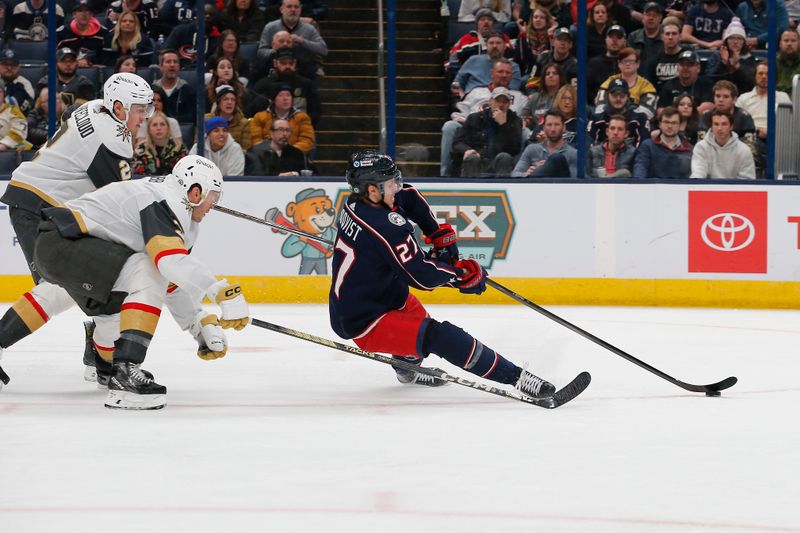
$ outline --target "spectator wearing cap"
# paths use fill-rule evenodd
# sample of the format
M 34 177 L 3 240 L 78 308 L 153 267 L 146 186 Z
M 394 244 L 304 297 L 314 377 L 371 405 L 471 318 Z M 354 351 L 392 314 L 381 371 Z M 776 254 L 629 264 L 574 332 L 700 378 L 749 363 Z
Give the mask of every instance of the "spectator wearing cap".
M 215 94 L 211 111 L 204 116 L 207 119 L 217 115 L 223 118 L 228 122 L 228 130 L 231 137 L 241 146 L 243 150 L 247 150 L 252 146 L 251 135 L 251 129 L 249 123 L 249 119 L 245 117 L 235 90 L 231 85 L 221 85 L 216 87 Z
M 751 48 L 746 38 L 745 30 L 738 18 L 735 16 L 723 34 L 723 43 L 719 50 L 714 52 L 707 65 L 705 71 L 710 78 L 718 80 L 729 80 L 735 84 L 740 93 L 747 92 L 753 88 L 755 71 L 757 60 L 750 52 Z
M 205 120 L 205 147 L 204 156 L 216 164 L 224 176 L 237 176 L 244 174 L 245 157 L 241 148 L 229 134 L 227 121 L 219 116 L 214 116 Z M 191 149 L 189 154 L 197 154 L 197 143 Z
M 491 69 L 496 61 L 504 57 L 505 42 L 502 35 L 494 32 L 487 40 L 487 53 L 470 57 L 463 65 L 456 76 L 451 86 L 452 93 L 460 98 L 477 87 L 488 86 L 491 81 Z M 519 90 L 522 84 L 520 68 L 517 64 L 512 62 L 513 74 L 510 86 L 512 89 Z
M 291 126 L 289 122 L 283 119 L 276 119 L 271 126 L 271 138 L 246 154 L 248 161 L 252 161 L 251 173 L 255 175 L 276 176 L 298 176 L 303 171 L 312 171 L 304 153 L 288 143 L 291 136 Z
M 531 72 L 531 77 L 541 77 L 546 66 L 552 63 L 558 65 L 565 74 L 569 83 L 577 84 L 577 59 L 572 55 L 573 41 L 573 37 L 567 27 L 560 27 L 555 30 L 551 42 L 551 50 L 538 56 L 536 70 Z
M 507 22 L 511 20 L 511 0 L 462 0 L 459 9 L 457 17 L 458 22 L 474 22 L 478 17 L 477 12 L 487 10 L 491 13 L 495 21 L 502 23 Z
M 292 104 L 293 100 L 292 89 L 290 85 L 280 85 L 272 96 L 272 103 L 267 109 L 256 114 L 250 121 L 251 126 L 252 142 L 256 145 L 271 138 L 271 126 L 274 120 L 278 118 L 288 120 L 292 130 L 289 143 L 300 150 L 305 154 L 309 154 L 315 145 L 315 133 L 309 115 L 297 110 Z
M 664 82 L 658 94 L 659 108 L 669 105 L 682 93 L 688 93 L 694 100 L 701 114 L 713 107 L 713 82 L 710 78 L 700 75 L 701 67 L 697 56 L 692 50 L 684 50 L 678 57 L 677 77 Z
M 606 141 L 592 145 L 587 152 L 586 176 L 598 178 L 613 177 L 631 177 L 636 149 L 627 138 L 628 133 L 627 120 L 623 115 L 615 114 L 610 117 L 606 130 Z
M 151 65 L 154 59 L 154 50 L 153 43 L 149 36 L 142 32 L 139 18 L 131 11 L 123 11 L 112 31 L 107 33 L 103 46 L 104 64 L 113 65 L 121 55 L 129 55 L 134 57 L 138 66 L 145 67 Z
M 13 38 L 17 40 L 40 41 L 45 41 L 48 37 L 48 12 L 46 0 L 21 0 L 14 5 L 10 19 L 10 23 L 13 33 Z M 63 8 L 56 3 L 56 28 L 63 26 L 65 17 Z
M 663 110 L 660 118 L 658 134 L 652 138 L 644 140 L 637 149 L 634 160 L 633 173 L 633 178 L 688 178 L 691 172 L 692 144 L 684 137 L 680 133 L 681 118 L 678 109 L 672 106 L 667 106 Z
M 724 30 L 731 22 L 734 13 L 726 6 L 721 6 L 719 0 L 705 0 L 692 6 L 688 10 L 683 25 L 681 38 L 683 42 L 707 49 L 716 49 L 720 47 Z
M 699 179 L 755 179 L 755 166 L 752 152 L 745 144 L 739 141 L 738 136 L 733 129 L 730 116 L 726 112 L 719 110 L 714 110 L 711 116 L 711 128 L 702 140 L 698 142 L 694 148 L 691 163 L 691 173 L 690 178 Z
M 800 36 L 795 29 L 787 29 L 780 34 L 777 58 L 777 90 L 791 93 L 792 89 L 792 81 L 795 74 L 800 74 Z
M 663 17 L 663 7 L 657 2 L 649 2 L 643 7 L 642 20 L 642 28 L 635 30 L 628 35 L 627 43 L 629 47 L 633 48 L 639 52 L 641 64 L 647 66 L 651 58 L 656 56 L 663 47 L 663 43 L 661 37 L 661 24 Z
M 650 137 L 649 119 L 645 111 L 630 100 L 628 83 L 623 78 L 617 78 L 610 83 L 604 104 L 600 110 L 595 111 L 590 119 L 588 127 L 589 137 L 592 143 L 599 144 L 607 140 L 606 130 L 610 119 L 613 115 L 621 115 L 625 117 L 628 127 L 628 134 L 626 138 L 635 148 L 644 140 Z
M 587 59 L 604 55 L 606 51 L 605 39 L 606 33 L 611 24 L 607 7 L 603 2 L 597 1 L 588 9 L 587 18 Z
M 476 30 L 471 31 L 461 36 L 451 48 L 449 52 L 449 61 L 444 65 L 452 72 L 458 71 L 471 56 L 488 54 L 488 41 L 491 36 L 495 34 L 493 28 L 495 20 L 492 11 L 486 8 L 480 8 L 475 13 Z M 505 34 L 497 33 L 503 41 L 503 55 L 510 47 L 510 40 Z
M 595 102 L 595 106 L 603 106 L 607 89 L 614 80 L 620 78 L 626 80 L 631 100 L 642 108 L 651 120 L 655 115 L 657 104 L 657 96 L 656 89 L 649 80 L 638 74 L 640 63 L 638 51 L 632 48 L 626 47 L 619 52 L 618 59 L 620 74 L 611 75 L 599 88 Z
M 186 67 L 193 66 L 196 62 L 197 24 L 184 24 L 176 27 L 169 33 L 164 46 L 169 49 L 175 50 L 179 55 L 181 66 Z M 206 50 L 215 50 L 218 46 L 219 38 L 221 34 L 220 29 L 219 15 L 215 5 L 206 3 L 204 7 L 204 26 L 206 45 Z
M 591 104 L 595 100 L 598 91 L 603 82 L 613 75 L 619 73 L 619 67 L 618 58 L 620 51 L 626 46 L 626 32 L 622 26 L 615 24 L 608 28 L 605 38 L 606 50 L 605 54 L 591 58 L 587 63 L 587 103 Z
M 78 0 L 72 5 L 72 20 L 63 26 L 58 33 L 58 48 L 69 48 L 78 52 L 78 66 L 84 68 L 95 64 L 102 65 L 113 65 L 113 61 L 107 64 L 103 51 L 104 44 L 109 33 L 94 16 L 88 0 Z
M 167 116 L 162 112 L 156 110 L 147 122 L 147 133 L 144 139 L 137 144 L 134 154 L 133 173 L 147 175 L 165 175 L 170 173 L 177 162 L 189 153 L 184 143 L 172 136 Z
M 505 87 L 495 87 L 492 92 L 492 99 L 489 106 L 468 116 L 461 130 L 457 134 L 453 149 L 453 170 L 462 176 L 509 176 L 514 166 L 514 158 L 520 151 L 522 140 L 522 127 L 520 118 L 510 109 L 511 101 L 509 91 Z
M 68 106 L 77 103 L 82 103 L 94 99 L 97 92 L 97 88 L 94 83 L 84 76 L 77 73 L 78 64 L 76 52 L 69 48 L 59 48 L 56 53 L 56 67 L 58 80 L 57 87 L 57 91 L 62 94 Z M 37 89 L 48 85 L 48 78 L 46 74 L 37 83 Z
M 540 7 L 532 12 L 530 24 L 522 20 L 517 21 L 518 33 L 516 44 L 513 48 L 513 59 L 520 67 L 523 76 L 529 76 L 536 66 L 538 57 L 550 51 L 551 45 L 551 35 L 555 30 L 552 26 L 554 21 L 548 10 Z
M 775 1 L 774 19 L 769 19 L 767 11 L 767 0 L 744 0 L 736 6 L 736 14 L 745 28 L 747 43 L 751 49 L 765 49 L 769 38 L 769 21 L 774 20 L 776 27 L 776 31 L 778 35 L 784 30 L 790 27 L 787 9 L 783 1 Z
M 268 23 L 263 29 L 259 43 L 258 56 L 268 60 L 272 53 L 272 42 L 274 34 L 280 31 L 288 31 L 291 38 L 291 46 L 301 64 L 305 61 L 315 66 L 314 72 L 304 72 L 304 74 L 313 79 L 316 77 L 318 69 L 318 58 L 325 58 L 328 54 L 328 47 L 318 30 L 311 24 L 304 22 L 300 19 L 301 9 L 300 0 L 282 0 L 280 10 L 281 16 L 278 20 Z
M 141 29 L 144 34 L 155 36 L 155 31 L 160 31 L 166 29 L 157 25 L 158 13 L 158 7 L 156 2 L 152 0 L 115 0 L 110 3 L 107 12 L 107 28 L 112 29 L 119 19 L 123 11 L 133 11 L 139 19 Z M 166 33 L 170 32 L 167 28 Z
M 27 122 L 25 116 L 16 104 L 6 99 L 6 91 L 4 82 L 0 81 L 0 151 L 30 149 L 31 145 L 27 140 Z
M 34 88 L 30 81 L 24 77 L 20 75 L 20 64 L 15 53 L 12 49 L 5 49 L 0 52 L 0 78 L 5 83 L 7 98 L 12 99 L 16 102 L 22 112 L 26 113 L 31 110 L 34 100 Z
M 311 117 L 312 125 L 316 126 L 321 116 L 321 108 L 320 97 L 316 88 L 312 81 L 298 73 L 297 61 L 291 48 L 285 47 L 274 51 L 272 62 L 273 66 L 268 75 L 257 82 L 252 88 L 252 92 L 266 99 L 275 92 L 278 86 L 285 85 L 292 87 L 293 97 L 293 106 L 300 111 L 307 113 Z
M 162 76 L 152 84 L 153 88 L 157 86 L 163 90 L 167 97 L 164 103 L 164 111 L 167 116 L 184 123 L 193 122 L 196 115 L 196 93 L 193 87 L 179 76 L 180 66 L 179 54 L 175 50 L 165 49 L 159 52 L 159 68 Z
M 544 114 L 543 121 L 543 137 L 541 142 L 528 145 L 523 152 L 512 172 L 512 176 L 517 177 L 577 177 L 577 151 L 567 140 L 564 135 L 566 131 L 563 114 L 558 109 L 551 109 Z
M 648 59 L 648 64 L 643 67 L 642 74 L 655 85 L 656 89 L 660 90 L 663 84 L 668 81 L 677 77 L 678 60 L 680 55 L 686 48 L 682 46 L 680 40 L 682 23 L 677 17 L 666 17 L 663 21 L 661 27 L 661 41 L 663 45 L 657 52 Z

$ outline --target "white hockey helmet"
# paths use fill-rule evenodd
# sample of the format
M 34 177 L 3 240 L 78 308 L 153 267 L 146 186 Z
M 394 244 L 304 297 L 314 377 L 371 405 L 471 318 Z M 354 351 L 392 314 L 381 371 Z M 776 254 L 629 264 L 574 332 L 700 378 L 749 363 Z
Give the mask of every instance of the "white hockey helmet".
M 153 92 L 149 84 L 142 78 L 136 74 L 128 73 L 115 73 L 106 80 L 103 90 L 103 102 L 105 107 L 113 114 L 113 109 L 115 101 L 120 101 L 127 113 L 133 104 L 138 104 L 146 106 L 147 110 L 147 119 L 151 116 L 154 110 L 153 101 Z
M 183 198 L 193 207 L 199 206 L 207 197 L 210 192 L 218 192 L 217 202 L 222 195 L 223 176 L 216 164 L 207 158 L 197 155 L 187 155 L 178 161 L 174 167 L 171 174 L 172 180 L 183 193 Z M 190 190 L 195 185 L 199 185 L 201 192 L 201 200 L 196 203 L 189 202 L 187 196 Z

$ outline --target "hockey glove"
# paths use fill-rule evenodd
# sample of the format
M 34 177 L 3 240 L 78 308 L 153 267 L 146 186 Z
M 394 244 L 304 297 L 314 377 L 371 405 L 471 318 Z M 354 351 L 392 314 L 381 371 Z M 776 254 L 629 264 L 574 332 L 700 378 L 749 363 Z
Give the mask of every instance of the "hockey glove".
M 204 360 L 212 360 L 224 357 L 227 351 L 227 340 L 224 332 L 220 325 L 216 315 L 200 312 L 197 316 L 189 330 L 198 342 L 198 347 L 197 356 Z
M 425 238 L 425 244 L 433 244 L 434 248 L 430 255 L 430 257 L 438 261 L 447 263 L 452 265 L 458 260 L 459 254 L 457 244 L 457 236 L 454 228 L 448 224 L 441 224 L 438 229 Z
M 462 293 L 467 294 L 482 294 L 486 289 L 486 282 L 487 272 L 475 259 L 463 259 L 455 262 L 455 267 L 461 269 L 461 272 L 454 284 L 457 289 Z
M 249 322 L 249 310 L 248 305 L 243 295 L 239 284 L 229 285 L 226 279 L 222 279 L 213 285 L 208 289 L 208 298 L 220 305 L 221 315 L 219 319 L 219 324 L 222 328 L 227 329 L 232 328 L 238 330 L 243 329 Z

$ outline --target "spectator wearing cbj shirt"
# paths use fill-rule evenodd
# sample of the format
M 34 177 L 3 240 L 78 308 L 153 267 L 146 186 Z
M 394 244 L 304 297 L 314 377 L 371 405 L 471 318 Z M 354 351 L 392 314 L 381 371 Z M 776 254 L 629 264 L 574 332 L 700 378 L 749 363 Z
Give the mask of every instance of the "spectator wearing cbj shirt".
M 682 30 L 682 41 L 706 49 L 718 49 L 722 43 L 722 36 L 725 29 L 731 22 L 733 14 L 727 6 L 721 6 L 719 0 L 703 0 L 688 9 Z
M 662 112 L 659 124 L 659 130 L 656 136 L 642 142 L 636 151 L 633 168 L 633 178 L 687 178 L 691 175 L 692 144 L 680 134 L 681 117 L 677 109 L 672 106 L 666 106 Z

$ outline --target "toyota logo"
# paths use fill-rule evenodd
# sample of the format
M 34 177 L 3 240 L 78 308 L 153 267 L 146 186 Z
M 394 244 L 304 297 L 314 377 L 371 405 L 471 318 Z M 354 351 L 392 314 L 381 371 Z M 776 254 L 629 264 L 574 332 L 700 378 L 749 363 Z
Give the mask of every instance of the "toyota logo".
M 742 215 L 734 213 L 720 213 L 707 218 L 700 229 L 703 241 L 710 247 L 718 251 L 731 252 L 740 250 L 748 246 L 755 238 L 756 231 L 752 222 Z

